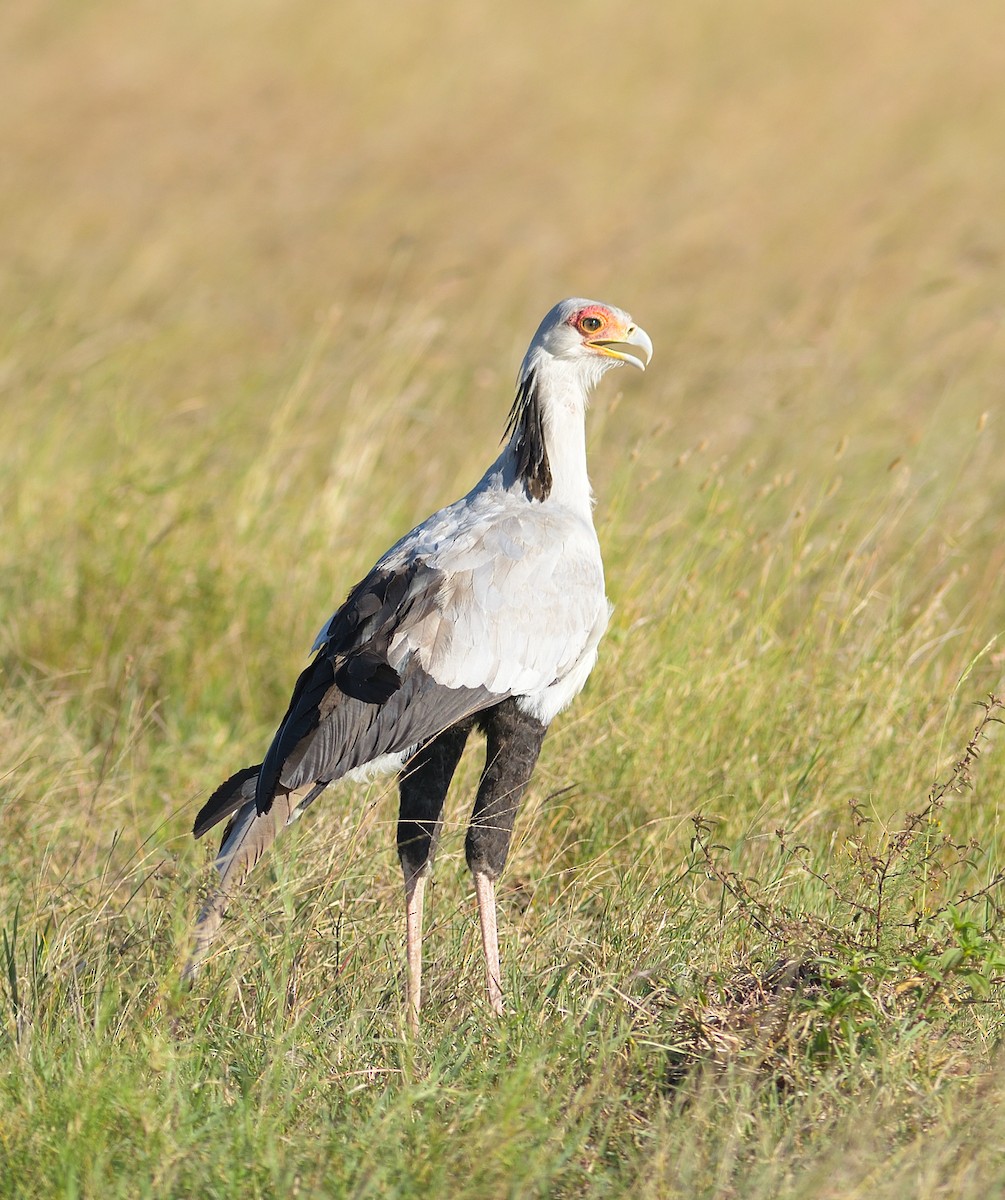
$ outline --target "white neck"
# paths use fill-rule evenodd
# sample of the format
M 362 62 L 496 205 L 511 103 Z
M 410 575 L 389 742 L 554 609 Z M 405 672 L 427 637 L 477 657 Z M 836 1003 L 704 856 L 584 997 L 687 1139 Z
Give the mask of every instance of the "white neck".
M 587 472 L 585 418 L 589 392 L 601 371 L 584 372 L 582 363 L 572 363 L 532 349 L 521 372 L 521 384 L 529 383 L 535 394 L 550 481 L 546 496 L 540 503 L 561 505 L 578 512 L 589 519 L 592 511 L 592 494 Z M 502 470 L 505 487 L 524 487 L 519 470 L 521 425 L 518 421 L 503 453 L 495 467 Z
M 588 388 L 580 370 L 550 356 L 542 355 L 536 370 L 542 399 L 547 452 L 552 475 L 551 501 L 589 514 L 592 509 L 593 498 L 587 468 L 585 417 L 589 399 Z

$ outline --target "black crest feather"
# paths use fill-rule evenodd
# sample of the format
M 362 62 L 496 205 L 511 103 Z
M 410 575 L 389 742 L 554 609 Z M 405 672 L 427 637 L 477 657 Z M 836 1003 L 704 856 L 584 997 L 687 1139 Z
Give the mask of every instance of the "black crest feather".
M 508 420 L 504 436 L 515 440 L 517 475 L 523 482 L 531 499 L 545 500 L 552 489 L 552 477 L 545 440 L 543 411 L 535 375 L 531 372 L 521 380 Z

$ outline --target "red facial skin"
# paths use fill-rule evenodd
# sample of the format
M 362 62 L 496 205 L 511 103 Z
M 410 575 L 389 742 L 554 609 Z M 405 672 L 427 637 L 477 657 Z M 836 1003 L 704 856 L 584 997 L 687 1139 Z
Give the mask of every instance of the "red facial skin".
M 613 316 L 607 308 L 601 305 L 591 305 L 571 315 L 568 319 L 568 323 L 572 326 L 585 338 L 594 339 L 604 336 L 605 332 L 613 323 Z M 599 319 L 601 323 L 597 328 L 584 327 L 583 321 L 591 318 Z

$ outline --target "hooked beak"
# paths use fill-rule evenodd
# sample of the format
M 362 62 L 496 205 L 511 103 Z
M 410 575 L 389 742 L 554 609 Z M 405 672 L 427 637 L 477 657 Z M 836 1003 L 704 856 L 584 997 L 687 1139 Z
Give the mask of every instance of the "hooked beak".
M 653 355 L 653 345 L 647 333 L 640 327 L 632 325 L 627 327 L 623 337 L 592 340 L 588 344 L 603 354 L 636 367 L 644 372 Z

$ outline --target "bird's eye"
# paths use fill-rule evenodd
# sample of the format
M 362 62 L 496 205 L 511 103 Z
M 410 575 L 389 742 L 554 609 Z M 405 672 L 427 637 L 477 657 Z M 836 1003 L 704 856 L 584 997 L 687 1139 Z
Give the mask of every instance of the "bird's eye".
M 597 332 L 601 328 L 603 324 L 602 320 L 596 316 L 586 316 L 580 319 L 580 327 L 584 332 L 591 333 Z

